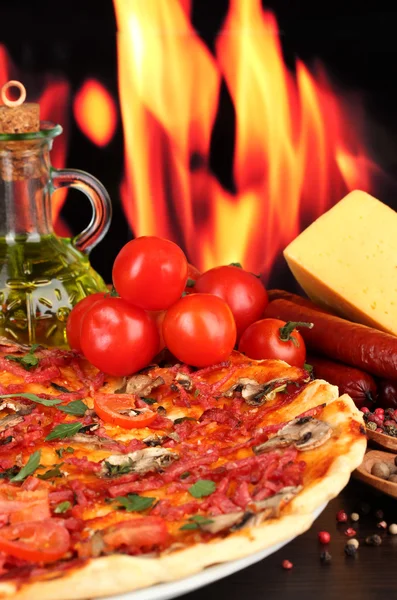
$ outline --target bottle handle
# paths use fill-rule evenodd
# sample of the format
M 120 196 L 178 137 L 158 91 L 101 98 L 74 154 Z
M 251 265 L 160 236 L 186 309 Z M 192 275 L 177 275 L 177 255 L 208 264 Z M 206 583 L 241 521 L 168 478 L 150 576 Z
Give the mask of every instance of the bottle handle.
M 107 191 L 101 182 L 91 175 L 81 170 L 69 169 L 56 169 L 51 167 L 51 178 L 53 190 L 69 187 L 77 189 L 84 193 L 88 198 L 91 204 L 93 211 L 91 220 L 87 227 L 80 233 L 73 238 L 72 242 L 75 247 L 80 251 L 87 254 L 100 242 L 107 232 L 111 223 L 112 209 L 111 201 Z

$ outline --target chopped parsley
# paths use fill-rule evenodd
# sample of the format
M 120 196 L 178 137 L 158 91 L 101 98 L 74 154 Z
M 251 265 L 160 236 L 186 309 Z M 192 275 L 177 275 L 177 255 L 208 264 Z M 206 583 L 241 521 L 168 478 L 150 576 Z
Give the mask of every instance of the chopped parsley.
M 27 462 L 19 471 L 19 472 L 10 479 L 11 482 L 20 482 L 24 480 L 28 476 L 36 471 L 39 466 L 41 457 L 41 449 L 33 453 L 29 458 Z
M 6 355 L 5 356 L 6 359 L 19 363 L 25 370 L 29 370 L 33 367 L 35 367 L 39 364 L 40 360 L 34 353 L 40 345 L 38 344 L 33 344 L 30 349 L 28 353 L 22 356 Z
M 126 496 L 120 496 L 115 498 L 116 501 L 119 502 L 119 508 L 124 508 L 128 512 L 140 512 L 145 510 L 151 507 L 156 500 L 156 498 L 152 497 L 147 497 L 136 494 L 129 494 Z
M 62 439 L 66 438 L 71 437 L 80 431 L 83 425 L 79 422 L 75 422 L 71 423 L 66 423 L 58 425 L 49 433 L 45 439 L 45 441 L 51 441 L 57 439 Z
M 55 451 L 59 458 L 63 458 L 62 457 L 65 452 L 70 454 L 74 453 L 75 449 L 69 446 L 65 448 L 56 449 Z
M 54 513 L 59 514 L 65 513 L 66 512 L 70 509 L 72 505 L 70 501 L 64 501 L 57 505 L 54 510 Z
M 188 522 L 183 525 L 180 529 L 181 530 L 195 530 L 199 528 L 199 527 L 203 525 L 212 524 L 213 520 L 210 519 L 201 515 L 194 515 L 196 516 L 189 517 Z

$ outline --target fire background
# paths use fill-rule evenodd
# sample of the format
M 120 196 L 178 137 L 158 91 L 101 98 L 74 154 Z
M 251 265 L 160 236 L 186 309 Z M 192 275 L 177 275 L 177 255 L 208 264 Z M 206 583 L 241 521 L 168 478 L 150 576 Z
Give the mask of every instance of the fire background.
M 65 80 L 70 85 L 64 126 L 67 143 L 66 166 L 85 170 L 100 178 L 112 197 L 114 214 L 111 228 L 105 240 L 91 253 L 92 265 L 110 282 L 111 266 L 118 251 L 133 235 L 123 211 L 120 195 L 120 185 L 124 170 L 124 147 L 122 123 L 118 95 L 118 78 L 115 11 L 111 0 L 52 0 L 0 0 L 0 41 L 13 65 L 12 75 L 18 75 L 26 85 L 29 97 L 39 98 L 49 78 Z M 380 2 L 302 2 L 289 0 L 263 2 L 263 7 L 272 10 L 277 17 L 286 66 L 292 70 L 297 56 L 309 67 L 316 59 L 320 59 L 328 73 L 341 89 L 359 94 L 364 109 L 366 146 L 369 155 L 379 168 L 372 179 L 370 192 L 397 209 L 395 178 L 397 174 L 397 90 L 397 9 Z M 73 109 L 74 98 L 87 79 L 97 80 L 110 94 L 116 106 L 116 128 L 109 143 L 101 147 L 88 138 L 76 121 Z M 211 139 L 210 170 L 231 194 L 235 189 L 232 173 L 235 115 L 234 108 L 223 84 L 216 122 Z M 192 0 L 191 20 L 196 31 L 211 51 L 228 9 L 228 0 Z M 90 217 L 90 206 L 71 190 L 60 214 L 74 234 L 83 229 Z M 279 259 L 270 273 L 270 283 L 288 286 L 288 277 Z M 180 81 L 180 93 L 183 94 L 184 80 Z M 124 0 L 139 3 L 147 0 Z M 156 0 L 167 3 L 175 0 Z

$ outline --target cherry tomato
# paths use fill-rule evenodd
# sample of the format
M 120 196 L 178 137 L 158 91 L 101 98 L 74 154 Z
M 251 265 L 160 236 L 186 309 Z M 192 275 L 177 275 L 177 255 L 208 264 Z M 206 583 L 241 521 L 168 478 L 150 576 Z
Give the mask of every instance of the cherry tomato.
M 163 322 L 166 312 L 167 311 L 148 311 L 150 316 L 151 316 L 156 324 L 158 331 L 160 340 L 159 344 L 158 353 L 162 351 L 165 347 L 165 344 L 163 336 L 162 329 Z
M 135 403 L 137 399 L 136 395 L 126 394 L 96 394 L 94 400 L 94 410 L 102 420 L 108 423 L 129 429 L 145 427 L 157 418 L 157 413 L 149 409 L 135 409 Z
M 0 551 L 4 552 L 20 559 L 34 562 L 45 563 L 53 562 L 63 557 L 68 550 L 70 545 L 70 537 L 68 531 L 63 525 L 56 521 L 48 518 L 47 520 L 22 522 L 0 528 Z
M 122 248 L 115 260 L 113 267 L 113 283 L 119 295 L 128 302 L 144 309 L 154 311 L 166 309 L 174 303 L 181 295 L 186 285 L 188 268 L 187 260 L 182 250 L 174 242 L 153 236 L 142 236 L 128 243 Z
M 148 516 L 146 517 L 133 519 L 121 522 L 105 531 L 103 535 L 103 539 L 106 545 L 112 548 L 116 548 L 120 546 L 127 546 L 142 549 L 148 549 L 165 544 L 168 538 L 168 532 L 166 524 L 162 518 L 154 516 Z
M 268 296 L 266 291 L 260 280 L 254 275 L 238 267 L 230 265 L 231 266 L 222 266 L 211 269 L 200 276 L 197 280 L 195 286 L 195 292 L 204 293 L 211 293 L 223 299 L 229 306 L 235 319 L 237 330 L 237 339 L 239 339 L 247 327 L 262 317 L 265 308 L 268 303 Z
M 187 280 L 184 292 L 188 294 L 193 293 L 195 290 L 195 284 L 197 280 L 201 275 L 202 274 L 195 266 L 190 263 L 188 263 L 188 267 Z
M 68 341 L 70 348 L 77 351 L 81 352 L 81 345 L 80 341 L 82 320 L 85 315 L 91 306 L 104 297 L 106 293 L 95 293 L 84 298 L 75 305 L 69 315 L 66 326 L 66 332 Z
M 312 324 L 307 324 L 287 322 L 278 319 L 268 318 L 256 322 L 249 326 L 243 334 L 239 344 L 239 351 L 254 359 L 278 359 L 283 360 L 292 366 L 303 367 L 306 356 L 306 350 L 304 341 L 301 335 L 295 328 L 297 326 L 308 326 Z
M 83 320 L 81 330 L 81 341 L 82 351 L 85 356 L 95 367 L 108 374 L 118 376 L 126 376 L 148 365 L 157 352 L 159 344 L 159 335 L 153 319 L 142 309 L 134 306 L 117 297 L 106 297 L 94 304 L 86 314 Z
M 197 367 L 205 367 L 226 360 L 232 351 L 236 341 L 236 325 L 231 311 L 226 302 L 216 296 L 208 294 L 192 294 L 180 299 L 166 313 L 163 324 L 163 333 L 165 342 L 168 349 L 178 360 Z

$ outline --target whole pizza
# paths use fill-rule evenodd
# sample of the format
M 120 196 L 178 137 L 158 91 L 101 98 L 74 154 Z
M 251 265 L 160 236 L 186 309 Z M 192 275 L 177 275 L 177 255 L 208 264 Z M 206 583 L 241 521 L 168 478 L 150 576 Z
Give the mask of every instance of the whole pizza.
M 366 445 L 362 416 L 348 395 L 339 396 L 338 388 L 280 360 L 252 360 L 234 350 L 228 360 L 201 369 L 174 361 L 151 365 L 129 377 L 106 376 L 76 352 L 54 348 L 20 346 L 1 339 L 0 352 L 0 597 L 16 600 L 82 599 L 116 594 L 182 578 L 213 564 L 240 558 L 297 535 L 311 527 L 314 510 L 339 493 L 362 460 Z

